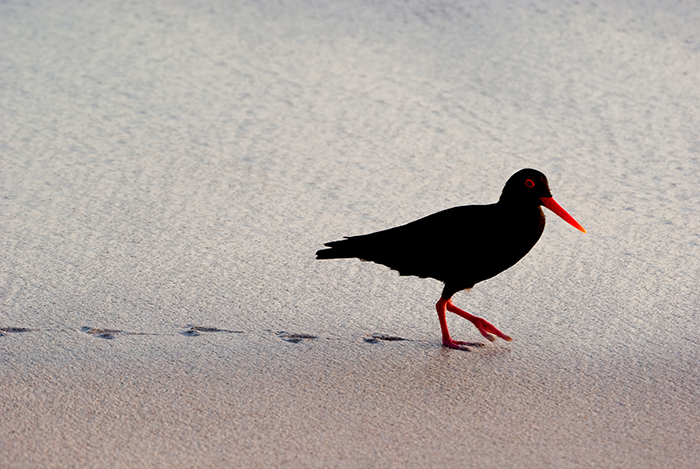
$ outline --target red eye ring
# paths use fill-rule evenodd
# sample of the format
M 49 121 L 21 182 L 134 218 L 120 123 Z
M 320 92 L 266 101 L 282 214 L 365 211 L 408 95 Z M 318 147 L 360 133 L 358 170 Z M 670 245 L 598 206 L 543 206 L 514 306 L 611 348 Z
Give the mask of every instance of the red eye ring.
M 525 182 L 526 187 L 531 188 L 535 186 L 535 184 L 531 179 L 527 179 Z

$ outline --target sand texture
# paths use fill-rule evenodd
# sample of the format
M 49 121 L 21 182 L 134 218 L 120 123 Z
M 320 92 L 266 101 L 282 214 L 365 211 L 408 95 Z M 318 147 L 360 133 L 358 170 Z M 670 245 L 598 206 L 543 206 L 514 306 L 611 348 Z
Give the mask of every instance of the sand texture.
M 76 1 L 0 1 L 0 468 L 244 467 L 700 468 L 700 2 L 444 1 Z M 548 175 L 554 197 L 589 231 L 583 235 L 549 212 L 543 238 L 517 266 L 454 297 L 456 305 L 488 320 L 513 338 L 462 351 L 443 348 L 434 307 L 443 286 L 435 280 L 401 277 L 383 266 L 351 260 L 316 261 L 313 254 L 327 241 L 388 228 L 452 206 L 495 202 L 508 176 L 528 166 Z M 455 340 L 480 340 L 477 329 L 453 314 L 447 318 Z

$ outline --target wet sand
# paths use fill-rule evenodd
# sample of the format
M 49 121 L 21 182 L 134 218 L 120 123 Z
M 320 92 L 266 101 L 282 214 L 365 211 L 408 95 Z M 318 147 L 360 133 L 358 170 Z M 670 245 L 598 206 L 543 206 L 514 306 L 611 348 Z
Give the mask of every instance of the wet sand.
M 211 2 L 198 7 L 185 2 L 116 3 L 8 2 L 0 5 L 0 119 L 0 234 L 3 246 L 0 262 L 0 467 L 41 467 L 695 467 L 700 464 L 700 297 L 699 188 L 700 176 L 700 16 L 697 3 L 494 3 Z M 589 231 L 584 235 L 549 213 L 545 234 L 531 253 L 510 270 L 455 297 L 455 302 L 513 337 L 464 352 L 442 348 L 434 305 L 441 291 L 440 282 L 400 276 L 384 267 L 352 260 L 318 262 L 313 255 L 324 242 L 394 226 L 451 206 L 495 202 L 508 176 L 526 166 L 547 173 L 554 197 Z M 459 318 L 447 318 L 457 340 L 480 340 L 475 328 Z

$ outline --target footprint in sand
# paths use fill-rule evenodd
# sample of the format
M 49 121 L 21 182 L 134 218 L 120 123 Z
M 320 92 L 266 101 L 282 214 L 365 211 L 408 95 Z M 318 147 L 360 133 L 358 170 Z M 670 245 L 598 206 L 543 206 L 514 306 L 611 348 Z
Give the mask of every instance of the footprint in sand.
M 371 344 L 377 343 L 380 341 L 400 341 L 409 340 L 404 338 L 396 336 L 387 335 L 385 334 L 375 333 L 368 337 L 364 337 L 363 340 L 368 343 L 373 343 Z
M 33 330 L 32 329 L 20 327 L 1 327 L 0 330 L 0 337 L 4 336 L 6 332 L 7 333 L 13 333 L 30 332 Z
M 106 339 L 114 339 L 116 335 L 121 333 L 124 331 L 108 329 L 93 328 L 85 326 L 80 329 L 81 331 L 99 338 Z
M 222 329 L 214 327 L 195 326 L 190 325 L 184 326 L 186 330 L 180 332 L 182 335 L 194 337 L 194 336 L 198 336 L 203 332 L 208 333 L 212 332 L 216 332 L 239 333 L 237 334 L 243 333 L 243 331 L 239 331 Z
M 288 342 L 294 343 L 298 343 L 303 340 L 308 339 L 317 339 L 318 337 L 313 335 L 301 333 L 291 333 L 282 331 L 277 333 L 277 336 L 281 339 Z

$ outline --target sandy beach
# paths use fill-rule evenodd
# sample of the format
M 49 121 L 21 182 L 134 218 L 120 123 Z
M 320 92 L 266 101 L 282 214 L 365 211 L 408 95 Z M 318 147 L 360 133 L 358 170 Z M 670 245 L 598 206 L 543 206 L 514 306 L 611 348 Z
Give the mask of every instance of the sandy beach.
M 241 467 L 700 468 L 700 21 L 699 2 L 486 2 L 232 1 L 62 2 L 0 2 L 0 460 L 2 468 Z M 324 242 L 392 227 L 453 206 L 496 202 L 509 175 L 526 166 L 546 173 L 554 196 L 588 231 L 583 235 L 549 212 L 544 236 L 515 267 L 454 297 L 455 304 L 491 322 L 513 338 L 462 351 L 442 347 L 435 306 L 443 284 L 435 280 L 400 276 L 383 266 L 352 260 L 315 260 Z M 473 325 L 454 315 L 447 318 L 454 339 L 481 340 Z

